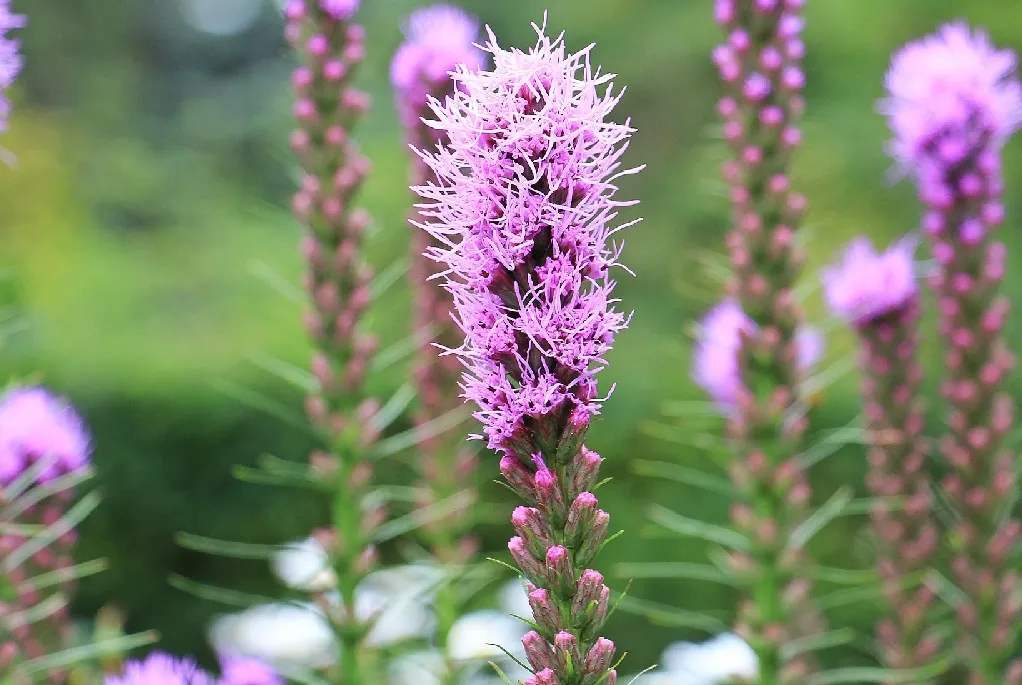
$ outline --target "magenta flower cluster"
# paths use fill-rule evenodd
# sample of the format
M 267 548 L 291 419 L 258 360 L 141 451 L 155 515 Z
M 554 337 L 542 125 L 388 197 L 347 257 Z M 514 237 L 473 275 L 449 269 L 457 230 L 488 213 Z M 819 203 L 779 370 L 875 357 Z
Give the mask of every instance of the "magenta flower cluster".
M 422 128 L 420 118 L 427 114 L 429 97 L 444 99 L 453 84 L 449 75 L 460 65 L 471 70 L 480 69 L 485 63 L 485 53 L 474 45 L 479 33 L 479 23 L 453 5 L 439 4 L 414 11 L 408 19 L 404 30 L 406 38 L 393 57 L 390 69 L 391 82 L 397 92 L 399 111 L 406 129 Z M 417 145 L 424 146 L 426 141 L 413 141 Z
M 0 131 L 6 130 L 8 120 L 11 110 L 11 105 L 5 94 L 7 89 L 11 87 L 23 67 L 24 60 L 20 52 L 20 42 L 10 37 L 7 33 L 14 29 L 23 28 L 26 24 L 25 16 L 11 13 L 10 0 L 0 0 Z
M 620 157 L 631 128 L 605 121 L 619 95 L 599 91 L 612 77 L 592 75 L 585 52 L 567 56 L 562 42 L 544 39 L 529 53 L 492 46 L 495 70 L 476 72 L 463 67 L 453 76 L 460 88 L 445 103 L 435 102 L 436 126 L 448 135 L 449 144 L 423 156 L 438 181 L 416 189 L 426 198 L 424 228 L 442 245 L 427 252 L 447 269 L 449 288 L 454 298 L 457 320 L 467 339 L 457 351 L 465 366 L 464 396 L 479 406 L 477 414 L 491 448 L 526 461 L 557 446 L 543 443 L 542 436 L 558 436 L 570 425 L 579 433 L 600 407 L 595 378 L 617 333 L 627 325 L 628 316 L 615 308 L 613 271 L 620 247 L 612 242 L 614 212 L 625 203 L 613 200 Z
M 217 679 L 207 672 L 199 668 L 193 660 L 186 658 L 178 658 L 162 652 L 153 652 L 144 660 L 127 662 L 122 675 L 108 676 L 103 685 L 283 685 L 283 680 L 265 663 L 257 659 L 226 656 L 221 656 L 222 677 Z
M 40 463 L 39 482 L 47 482 L 58 476 L 83 469 L 88 465 L 91 448 L 89 435 L 80 418 L 69 404 L 40 387 L 12 389 L 0 399 L 0 485 L 7 485 L 31 467 Z
M 832 312 L 849 322 L 861 325 L 901 309 L 918 294 L 914 260 L 915 241 L 910 239 L 903 240 L 882 253 L 877 254 L 868 238 L 861 237 L 852 242 L 848 247 L 840 263 L 824 270 L 821 276 L 825 297 Z

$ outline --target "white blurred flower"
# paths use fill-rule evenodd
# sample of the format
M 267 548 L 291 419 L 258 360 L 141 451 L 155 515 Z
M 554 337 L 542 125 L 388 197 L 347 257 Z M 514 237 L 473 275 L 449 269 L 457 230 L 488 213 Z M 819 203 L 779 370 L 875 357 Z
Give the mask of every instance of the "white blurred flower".
M 321 610 L 313 604 L 267 604 L 253 607 L 245 611 L 220 617 L 213 622 L 210 631 L 210 642 L 218 652 L 260 658 L 278 666 L 294 666 L 308 668 L 321 668 L 334 663 L 339 655 L 333 632 Z
M 289 543 L 271 558 L 271 566 L 274 573 L 284 584 L 293 589 L 311 592 L 324 592 L 335 587 L 337 583 L 335 572 L 331 567 L 326 551 L 313 537 Z
M 506 660 L 508 656 L 497 645 L 515 656 L 523 655 L 524 651 L 521 644 L 521 638 L 527 631 L 527 626 L 523 622 L 500 611 L 492 610 L 481 610 L 464 615 L 455 622 L 448 634 L 448 653 L 453 660 L 464 661 Z
M 389 645 L 410 639 L 430 636 L 436 624 L 431 606 L 436 587 L 442 578 L 442 570 L 436 566 L 425 564 L 411 564 L 377 571 L 367 576 L 355 591 L 355 609 L 357 618 L 364 622 L 373 621 L 373 627 L 366 638 L 366 644 L 377 647 Z
M 403 655 L 389 664 L 388 669 L 388 677 L 387 682 L 391 685 L 438 685 L 442 683 L 446 667 L 443 656 L 438 651 L 421 651 Z
M 531 607 L 529 603 L 527 594 L 521 580 L 516 578 L 504 584 L 500 589 L 498 593 L 498 601 L 501 609 L 507 613 L 526 618 L 531 618 Z
M 756 680 L 759 674 L 758 659 L 751 647 L 735 634 L 728 633 L 720 635 L 700 644 L 680 642 L 668 646 L 663 653 L 661 665 L 665 673 L 677 677 L 678 685 L 716 685 L 730 681 L 749 682 Z

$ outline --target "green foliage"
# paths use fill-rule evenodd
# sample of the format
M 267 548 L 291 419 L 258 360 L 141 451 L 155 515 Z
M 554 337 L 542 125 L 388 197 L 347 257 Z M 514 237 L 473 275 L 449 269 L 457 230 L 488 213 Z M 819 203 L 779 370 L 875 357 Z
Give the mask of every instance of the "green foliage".
M 84 524 L 80 558 L 107 558 L 112 569 L 83 581 L 76 610 L 87 616 L 109 601 L 126 610 L 131 628 L 158 628 L 167 650 L 202 652 L 206 622 L 217 608 L 170 586 L 168 574 L 255 595 L 273 592 L 265 563 L 218 558 L 174 544 L 177 531 L 265 546 L 304 535 L 325 517 L 325 504 L 305 491 L 236 481 L 231 471 L 302 480 L 293 470 L 256 468 L 263 454 L 302 464 L 312 442 L 301 425 L 302 400 L 308 349 L 302 333 L 296 229 L 286 210 L 295 172 L 286 148 L 290 94 L 279 19 L 270 12 L 244 35 L 221 38 L 196 32 L 181 20 L 176 3 L 91 2 L 18 7 L 31 15 L 31 29 L 23 32 L 28 64 L 5 145 L 19 157 L 15 168 L 0 167 L 0 267 L 13 269 L 0 286 L 0 335 L 16 319 L 19 331 L 0 346 L 0 376 L 42 369 L 45 381 L 70 395 L 95 431 L 97 480 L 105 501 Z M 628 671 L 653 662 L 667 641 L 697 638 L 729 621 L 736 595 L 727 583 L 707 583 L 693 564 L 705 564 L 709 542 L 650 539 L 647 504 L 666 506 L 664 521 L 719 543 L 723 531 L 685 522 L 726 523 L 724 483 L 693 472 L 720 473 L 694 437 L 700 423 L 667 426 L 680 441 L 665 442 L 647 422 L 661 423 L 663 402 L 703 399 L 688 381 L 688 323 L 717 297 L 720 282 L 712 273 L 728 218 L 717 180 L 721 149 L 714 136 L 716 79 L 708 54 L 717 38 L 709 0 L 522 0 L 513 3 L 473 0 L 463 4 L 491 24 L 503 44 L 529 45 L 547 4 L 551 29 L 565 29 L 570 47 L 598 42 L 594 57 L 629 87 L 621 108 L 639 130 L 628 160 L 649 165 L 643 175 L 623 180 L 623 194 L 640 198 L 644 221 L 629 232 L 624 259 L 638 277 L 622 277 L 619 296 L 637 315 L 611 355 L 604 382 L 619 384 L 591 441 L 614 480 L 600 495 L 623 535 L 601 557 L 616 589 L 637 578 L 609 629 L 629 652 Z M 918 224 L 911 188 L 885 185 L 884 122 L 873 112 L 890 52 L 902 42 L 960 15 L 990 27 L 998 44 L 1022 44 L 1022 6 L 998 0 L 903 0 L 887 3 L 835 0 L 808 4 L 808 119 L 795 182 L 811 199 L 812 238 L 806 246 L 813 266 L 829 260 L 840 243 L 862 231 L 883 243 Z M 408 251 L 406 160 L 387 88 L 387 62 L 399 39 L 399 21 L 418 1 L 364 2 L 370 49 L 362 80 L 376 104 L 357 136 L 374 166 L 362 198 L 376 220 L 368 255 L 385 273 L 370 322 L 383 341 L 389 363 L 373 375 L 373 391 L 390 398 L 407 379 L 409 304 L 400 263 Z M 862 492 L 863 453 L 847 430 L 856 415 L 854 376 L 845 374 L 822 390 L 813 416 L 816 492 L 832 493 L 845 483 Z M 835 581 L 869 564 L 861 517 L 839 516 L 813 538 L 812 547 Z M 414 459 L 400 393 L 386 413 L 393 453 Z M 1022 157 L 1007 155 L 1009 222 L 1022 215 Z M 504 555 L 509 505 L 482 532 L 485 549 Z M 850 335 L 835 331 L 828 340 L 830 362 L 838 367 L 854 353 Z M 860 652 L 826 651 L 828 666 L 852 669 L 869 662 Z M 869 608 L 842 607 L 841 624 L 869 631 Z M 400 487 L 410 478 L 401 460 L 390 460 L 379 477 Z M 871 671 L 839 670 L 819 684 L 882 676 Z M 509 503 L 508 492 L 490 484 L 482 501 Z M 1008 293 L 1022 295 L 1022 272 L 1009 272 Z M 656 612 L 627 612 L 654 597 Z M 818 295 L 807 304 L 813 318 L 823 317 Z M 1017 232 L 1008 230 L 1009 249 L 1018 249 Z M 662 569 L 637 566 L 654 558 Z M 482 464 L 496 476 L 495 459 Z M 928 364 L 939 368 L 931 345 Z

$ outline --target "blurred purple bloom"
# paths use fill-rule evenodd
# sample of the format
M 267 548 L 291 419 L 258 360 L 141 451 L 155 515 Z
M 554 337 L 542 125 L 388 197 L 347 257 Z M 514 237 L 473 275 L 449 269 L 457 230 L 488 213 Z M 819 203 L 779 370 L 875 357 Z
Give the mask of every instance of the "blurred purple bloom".
M 854 324 L 862 324 L 897 310 L 906 305 L 918 292 L 913 256 L 916 245 L 915 240 L 903 240 L 881 253 L 876 252 L 868 238 L 859 237 L 849 245 L 839 263 L 823 271 L 821 277 L 825 299 L 834 314 Z
M 346 21 L 352 18 L 359 8 L 360 0 L 319 0 L 320 8 L 337 21 Z
M 922 156 L 935 154 L 950 157 L 949 162 L 957 162 L 979 142 L 999 147 L 1022 123 L 1022 88 L 1013 76 L 1018 63 L 1014 51 L 995 49 L 984 32 L 971 30 L 964 21 L 944 26 L 935 34 L 908 44 L 895 55 L 886 78 L 887 98 L 881 102 L 881 111 L 888 116 L 894 139 L 891 144 L 891 153 L 905 168 L 919 164 Z M 942 149 L 927 149 L 939 142 Z
M 739 366 L 739 355 L 742 339 L 741 333 L 751 336 L 757 331 L 756 324 L 742 310 L 735 300 L 728 298 L 708 311 L 702 320 L 693 355 L 692 372 L 693 380 L 708 393 L 717 404 L 728 411 L 733 407 L 743 386 Z M 823 349 L 823 337 L 816 329 L 804 327 L 796 333 L 795 341 L 799 368 L 806 371 L 820 359 Z
M 485 53 L 473 44 L 478 38 L 479 27 L 478 22 L 458 8 L 447 4 L 439 4 L 414 11 L 408 19 L 405 29 L 406 40 L 398 49 L 393 59 L 390 72 L 392 83 L 403 97 L 410 92 L 423 91 L 423 103 L 433 87 L 442 86 L 450 81 L 449 73 L 459 65 L 464 65 L 470 69 L 480 69 L 484 63 Z
M 621 227 L 612 224 L 619 207 L 632 204 L 614 200 L 614 179 L 621 175 L 620 158 L 632 129 L 606 120 L 620 96 L 610 91 L 611 75 L 593 74 L 586 50 L 569 56 L 561 39 L 551 40 L 538 31 L 541 39 L 529 52 L 500 49 L 491 33 L 487 49 L 494 55 L 493 71 L 476 71 L 462 64 L 453 77 L 458 87 L 445 102 L 434 101 L 435 127 L 449 136 L 448 145 L 420 154 L 436 176 L 437 182 L 415 188 L 428 202 L 421 207 L 426 220 L 421 226 L 438 242 L 426 254 L 443 266 L 466 343 L 456 351 L 467 370 L 463 377 L 464 398 L 477 403 L 490 448 L 527 458 L 540 425 L 560 435 L 570 414 L 573 425 L 584 426 L 599 409 L 595 377 L 617 333 L 628 325 L 628 317 L 614 308 L 612 270 L 621 249 L 610 237 Z
M 178 659 L 166 653 L 153 652 L 143 661 L 130 661 L 126 663 L 123 674 L 119 676 L 107 676 L 103 685 L 214 685 L 214 679 L 207 673 L 198 668 L 192 659 Z
M 40 387 L 14 388 L 0 399 L 0 484 L 8 484 L 34 464 L 41 461 L 50 464 L 40 473 L 39 482 L 45 482 L 63 474 L 78 470 L 89 464 L 90 440 L 85 426 L 71 405 Z
M 6 130 L 11 109 L 11 105 L 6 96 L 7 89 L 11 87 L 23 66 L 24 60 L 20 52 L 20 41 L 10 38 L 6 35 L 10 30 L 24 27 L 27 19 L 22 15 L 12 14 L 10 7 L 10 0 L 0 0 L 0 131 Z
M 222 675 L 217 685 L 284 685 L 284 682 L 274 669 L 265 662 L 259 659 L 221 654 L 220 658 Z

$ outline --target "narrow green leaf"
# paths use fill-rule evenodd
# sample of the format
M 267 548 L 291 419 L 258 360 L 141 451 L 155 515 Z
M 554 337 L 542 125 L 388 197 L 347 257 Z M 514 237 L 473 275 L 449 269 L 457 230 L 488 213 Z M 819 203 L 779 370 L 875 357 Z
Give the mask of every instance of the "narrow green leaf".
M 401 416 L 417 395 L 415 387 L 410 383 L 406 383 L 401 386 L 370 420 L 370 425 L 377 430 L 382 431 L 391 425 L 395 420 Z
M 307 393 L 312 393 L 318 388 L 318 384 L 311 372 L 269 355 L 258 353 L 249 357 L 252 364 L 272 375 L 283 380 Z
M 811 575 L 814 580 L 821 582 L 827 582 L 835 584 L 860 585 L 877 581 L 877 575 L 875 569 L 852 570 L 824 567 L 816 567 L 811 570 Z
M 94 561 L 85 562 L 63 569 L 59 569 L 38 575 L 28 579 L 23 585 L 38 590 L 44 589 L 100 573 L 106 570 L 109 566 L 105 559 L 92 560 Z
M 632 597 L 628 597 L 620 603 L 620 609 L 628 613 L 645 617 L 652 623 L 662 627 L 699 629 L 711 634 L 727 631 L 729 626 L 723 621 L 707 615 L 680 609 L 671 606 Z
M 381 543 L 440 520 L 454 512 L 471 504 L 474 496 L 470 491 L 461 491 L 441 501 L 424 508 L 418 509 L 408 514 L 391 520 L 377 528 L 373 536 L 374 542 Z
M 275 600 L 271 598 L 205 584 L 184 577 L 177 574 L 171 574 L 168 578 L 169 585 L 196 597 L 234 607 L 247 608 L 261 604 L 271 603 Z
M 947 603 L 951 607 L 958 607 L 962 602 L 967 600 L 965 593 L 952 581 L 937 570 L 930 570 L 924 577 L 925 584 Z
M 733 549 L 747 551 L 750 546 L 750 541 L 743 535 L 726 527 L 707 523 L 680 515 L 660 505 L 654 504 L 649 507 L 648 513 L 651 520 L 669 530 L 683 536 L 701 539 Z
M 235 465 L 232 470 L 233 476 L 239 480 L 247 483 L 312 490 L 320 492 L 331 492 L 332 490 L 327 484 L 308 475 L 287 475 L 241 465 Z
M 98 506 L 102 499 L 98 492 L 94 491 L 85 495 L 69 509 L 65 515 L 51 525 L 46 527 L 42 532 L 29 539 L 6 556 L 0 563 L 0 568 L 9 573 L 39 551 L 49 546 L 59 538 L 75 530 L 82 521 Z
M 872 585 L 857 587 L 853 587 L 829 593 L 818 598 L 817 603 L 818 607 L 823 610 L 831 610 L 839 607 L 857 603 L 863 601 L 871 601 L 882 597 L 882 591 L 878 583 Z
M 373 356 L 369 364 L 369 372 L 376 373 L 383 371 L 410 356 L 431 340 L 435 333 L 435 328 L 428 328 L 408 336 Z
M 639 428 L 646 434 L 652 437 L 676 444 L 707 450 L 720 449 L 727 446 L 725 440 L 705 431 L 695 431 L 681 427 L 664 424 L 652 421 L 642 421 Z
M 782 660 L 788 661 L 808 652 L 812 652 L 852 643 L 856 638 L 856 632 L 849 628 L 845 628 L 825 632 L 805 637 L 792 639 L 781 647 Z
M 376 459 L 390 456 L 415 445 L 423 440 L 438 436 L 458 425 L 468 418 L 469 411 L 467 407 L 462 406 L 430 421 L 379 441 L 374 450 Z
M 803 386 L 803 392 L 807 395 L 811 396 L 829 387 L 854 370 L 857 366 L 857 359 L 853 356 L 849 356 L 836 363 L 830 365 L 821 371 L 814 374 L 806 380 Z
M 40 673 L 57 668 L 63 668 L 102 657 L 108 655 L 125 653 L 133 649 L 155 643 L 159 640 L 159 635 L 155 630 L 141 633 L 117 637 L 63 650 L 27 661 L 21 667 L 27 674 Z
M 293 681 L 303 685 L 333 685 L 327 680 L 326 680 L 314 672 L 304 669 L 298 668 L 285 662 L 274 663 L 274 669 L 288 681 Z
M 68 604 L 67 597 L 62 593 L 57 593 L 49 596 L 44 600 L 22 611 L 13 612 L 5 616 L 5 628 L 15 629 L 24 626 L 29 626 L 54 615 Z
M 796 528 L 790 535 L 786 547 L 795 550 L 801 549 L 822 529 L 841 514 L 852 498 L 851 488 L 842 487 L 832 495 L 830 499 L 821 506 L 809 517 Z
M 405 257 L 401 257 L 393 262 L 374 277 L 370 285 L 371 295 L 374 300 L 380 296 L 401 279 L 408 271 L 410 267 L 410 261 Z
M 950 657 L 943 657 L 927 667 L 915 669 L 905 669 L 901 670 L 870 667 L 854 667 L 837 669 L 815 674 L 809 678 L 809 685 L 840 685 L 846 683 L 916 683 L 928 681 L 946 672 L 952 664 Z
M 734 495 L 734 489 L 729 481 L 695 469 L 667 462 L 643 460 L 637 460 L 632 463 L 632 470 L 636 475 L 652 477 L 659 477 L 692 486 L 729 497 Z
M 679 418 L 696 416 L 701 417 L 720 417 L 721 413 L 720 408 L 714 403 L 710 401 L 685 401 L 677 400 L 666 402 L 662 408 L 662 412 L 665 416 Z
M 180 532 L 174 537 L 177 544 L 184 548 L 218 556 L 241 559 L 268 560 L 280 551 L 280 546 L 246 543 L 220 540 L 196 535 L 185 532 Z
M 251 260 L 249 264 L 249 272 L 269 286 L 288 301 L 300 306 L 306 306 L 308 299 L 305 292 L 267 263 L 261 260 Z
M 91 466 L 65 474 L 50 481 L 36 485 L 18 494 L 13 486 L 4 493 L 11 501 L 8 506 L 3 509 L 4 518 L 12 519 L 16 518 L 29 508 L 54 495 L 77 487 L 93 477 L 94 472 Z
M 637 562 L 616 564 L 614 568 L 614 575 L 637 579 L 644 579 L 653 578 L 664 579 L 668 578 L 673 579 L 700 580 L 733 586 L 738 583 L 734 577 L 724 573 L 715 565 L 684 562 Z
M 814 442 L 815 443 L 796 458 L 799 465 L 802 469 L 808 469 L 832 455 L 844 447 L 851 444 L 862 444 L 865 440 L 865 431 L 857 426 L 859 420 L 857 419 L 847 426 L 833 430 L 829 434 Z
M 299 414 L 291 408 L 259 392 L 225 379 L 219 379 L 212 382 L 213 388 L 228 397 L 249 407 L 265 413 L 291 426 L 307 432 L 311 431 L 309 423 Z

